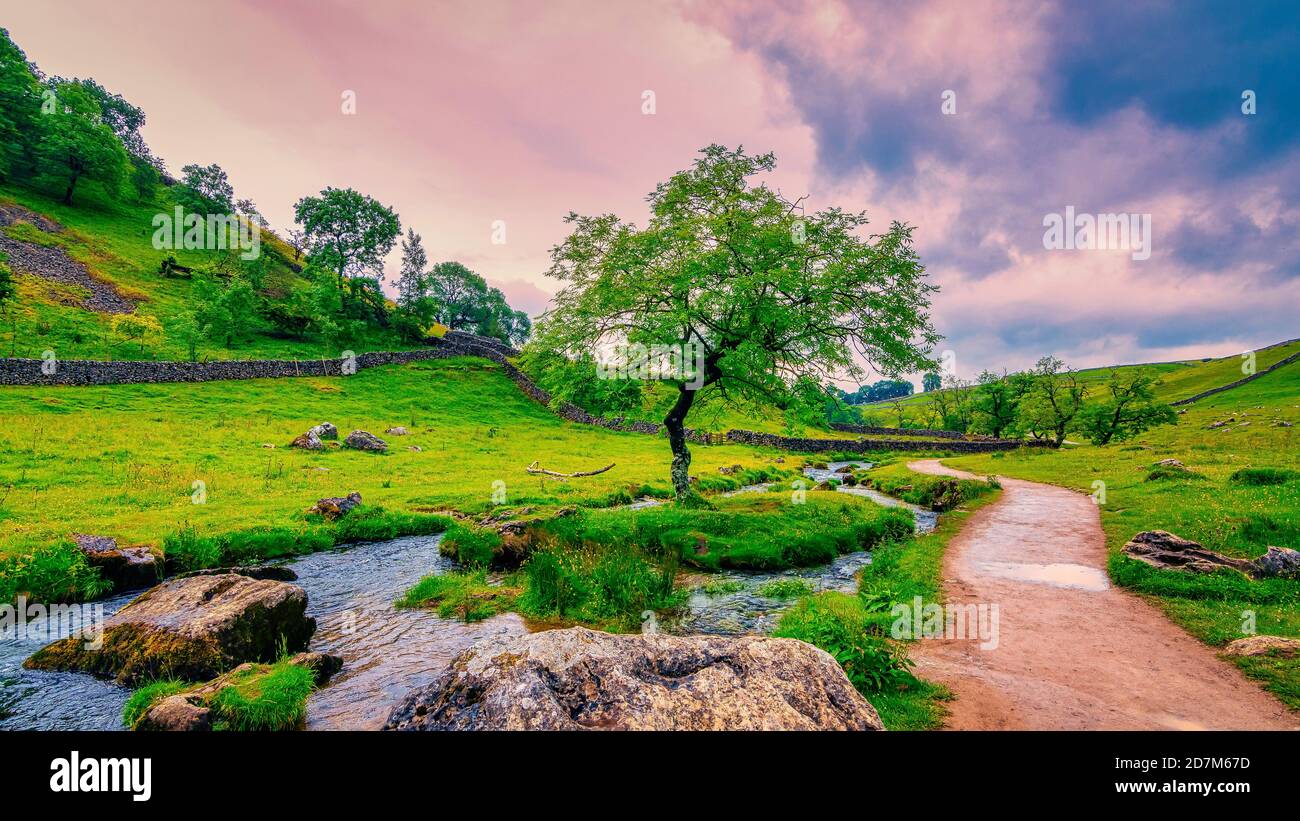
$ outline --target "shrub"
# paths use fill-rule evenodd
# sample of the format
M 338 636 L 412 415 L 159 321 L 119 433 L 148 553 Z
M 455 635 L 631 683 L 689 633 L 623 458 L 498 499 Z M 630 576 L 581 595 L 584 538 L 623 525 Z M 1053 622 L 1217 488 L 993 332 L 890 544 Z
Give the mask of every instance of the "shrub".
M 450 573 L 425 576 L 396 602 L 398 608 L 410 608 L 436 606 L 440 617 L 447 618 L 457 617 L 467 622 L 479 621 L 509 609 L 514 603 L 519 590 L 511 587 L 490 585 L 487 581 L 485 570 L 480 569 L 469 573 Z
M 1230 481 L 1242 484 L 1257 486 L 1279 485 L 1300 478 L 1300 471 L 1283 468 L 1264 467 L 1262 468 L 1245 468 L 1235 471 L 1230 477 Z
M 101 577 L 98 569 L 91 566 L 79 548 L 71 542 L 62 541 L 41 547 L 27 554 L 0 557 L 0 603 L 14 602 L 21 593 L 33 601 L 57 603 L 81 601 L 95 598 L 111 590 L 111 583 Z
M 440 552 L 454 558 L 463 565 L 470 567 L 487 567 L 502 544 L 500 535 L 490 530 L 469 527 L 459 523 L 452 523 L 447 531 L 440 546 Z
M 253 665 L 214 695 L 208 703 L 214 714 L 214 729 L 227 729 L 239 731 L 272 731 L 294 729 L 305 720 L 307 699 L 315 688 L 313 671 L 304 666 L 290 664 L 286 658 L 271 665 Z
M 901 645 L 892 642 L 872 623 L 856 597 L 834 592 L 827 592 L 804 599 L 784 614 L 774 635 L 778 637 L 793 638 L 808 642 L 831 654 L 844 670 L 849 679 L 860 692 L 867 694 L 911 680 L 908 669 L 911 665 Z
M 776 599 L 793 599 L 813 593 L 813 586 L 806 580 L 798 578 L 784 578 L 771 580 L 759 587 L 758 592 L 763 596 Z

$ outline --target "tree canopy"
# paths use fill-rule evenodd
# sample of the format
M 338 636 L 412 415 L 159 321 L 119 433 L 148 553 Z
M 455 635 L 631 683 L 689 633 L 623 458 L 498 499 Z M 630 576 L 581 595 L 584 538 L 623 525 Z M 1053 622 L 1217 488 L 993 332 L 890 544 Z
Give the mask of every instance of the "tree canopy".
M 938 337 L 928 320 L 929 295 L 934 291 L 912 246 L 912 228 L 896 222 L 882 233 L 863 236 L 867 215 L 831 208 L 805 215 L 802 200 L 793 201 L 752 177 L 773 170 L 776 157 L 711 144 L 690 167 L 657 186 L 649 198 L 651 219 L 643 229 L 612 214 L 567 217 L 573 233 L 553 249 L 550 275 L 564 284 L 536 331 L 541 347 L 573 357 L 616 343 L 698 346 L 702 373 L 667 379 L 678 390 L 678 399 L 664 420 L 673 453 L 672 479 L 679 498 L 689 496 L 689 451 L 685 445 L 684 422 L 700 391 L 712 392 L 725 401 L 755 398 L 786 401 L 811 382 L 815 387 L 836 376 L 861 378 L 861 359 L 884 374 L 931 368 L 928 352 Z

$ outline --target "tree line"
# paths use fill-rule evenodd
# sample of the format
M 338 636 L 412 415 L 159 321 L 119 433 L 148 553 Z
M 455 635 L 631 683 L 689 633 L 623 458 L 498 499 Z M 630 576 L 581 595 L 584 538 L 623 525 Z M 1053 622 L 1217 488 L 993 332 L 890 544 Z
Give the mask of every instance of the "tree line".
M 458 261 L 429 264 L 421 236 L 409 227 L 403 240 L 396 302 L 387 299 L 382 290 L 384 260 L 402 236 L 400 219 L 393 209 L 356 190 L 327 187 L 315 195 L 304 196 L 293 206 L 296 228 L 287 234 L 293 258 L 280 260 L 302 275 L 287 285 L 267 281 L 279 252 L 245 259 L 234 249 L 210 249 L 204 264 L 188 270 L 172 257 L 162 260 L 161 273 L 184 271 L 192 278 L 192 309 L 169 321 L 168 331 L 196 358 L 204 341 L 231 349 L 260 334 L 299 340 L 315 339 L 331 350 L 393 335 L 407 342 L 420 341 L 437 325 L 476 333 L 518 346 L 530 335 L 529 316 L 510 307 L 503 293 Z M 235 216 L 260 230 L 270 227 L 251 199 L 237 197 L 225 170 L 216 164 L 183 166 L 179 179 L 173 179 L 139 134 L 147 119 L 141 109 L 93 80 L 46 76 L 10 38 L 8 32 L 0 28 L 0 181 L 46 191 L 72 207 L 89 184 L 110 201 L 148 205 L 175 205 L 192 214 Z M 135 314 L 112 321 L 114 334 L 138 344 L 141 353 L 164 334 L 156 317 Z M 8 267 L 0 259 L 0 306 L 6 308 L 17 295 Z

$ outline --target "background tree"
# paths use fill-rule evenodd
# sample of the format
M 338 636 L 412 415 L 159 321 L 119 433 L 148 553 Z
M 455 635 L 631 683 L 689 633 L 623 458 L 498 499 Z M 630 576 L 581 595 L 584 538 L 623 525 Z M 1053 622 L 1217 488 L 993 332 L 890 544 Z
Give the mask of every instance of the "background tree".
M 253 330 L 256 316 L 257 296 L 251 285 L 241 277 L 232 278 L 224 287 L 209 277 L 197 276 L 192 284 L 196 307 L 193 316 L 206 337 L 228 348 L 248 338 Z
M 182 167 L 182 180 L 173 190 L 173 194 L 179 204 L 187 211 L 203 214 L 228 214 L 234 212 L 234 190 L 228 179 L 227 173 L 216 163 L 206 166 L 191 164 Z
M 402 251 L 401 264 L 397 281 L 398 296 L 397 303 L 401 305 L 409 305 L 415 300 L 425 296 L 425 271 L 428 265 L 427 254 L 423 246 L 421 236 L 409 227 L 407 234 L 402 241 L 401 249 Z
M 974 391 L 971 403 L 972 426 L 976 432 L 987 433 L 996 438 L 1001 438 L 1014 428 L 1018 414 L 1018 400 L 1016 390 L 1009 378 L 985 370 L 978 378 L 978 385 Z
M 941 374 L 934 372 L 929 372 L 923 375 L 922 382 L 924 392 L 931 392 L 940 390 L 942 382 Z
M 699 345 L 703 358 L 701 379 L 666 379 L 678 393 L 664 420 L 672 453 L 671 476 L 678 499 L 691 497 L 685 423 L 702 390 L 728 402 L 758 397 L 768 401 L 788 399 L 800 382 L 818 385 L 841 374 L 860 379 L 859 356 L 884 374 L 926 369 L 934 364 L 925 356 L 937 337 L 927 318 L 928 296 L 933 290 L 912 247 L 911 229 L 897 222 L 885 233 L 863 238 L 866 215 L 832 208 L 805 217 L 799 205 L 763 184 L 751 185 L 750 178 L 775 167 L 773 154 L 753 155 L 715 145 L 703 150 L 691 169 L 676 174 L 650 194 L 651 220 L 643 229 L 609 214 L 595 217 L 567 216 L 573 233 L 552 250 L 551 276 L 565 283 L 536 331 L 541 348 L 574 358 L 611 342 Z
M 1075 418 L 1083 407 L 1086 389 L 1073 370 L 1067 368 L 1061 360 L 1049 355 L 1041 358 L 1031 373 L 1032 379 L 1031 387 L 1020 403 L 1021 427 L 1050 434 L 1056 446 L 1061 446 Z
M 323 190 L 318 197 L 303 197 L 295 205 L 295 222 L 302 225 L 305 245 L 313 262 L 335 272 L 339 294 L 345 294 L 345 280 L 369 275 L 376 278 L 382 274 L 384 257 L 390 252 L 400 232 L 400 220 L 392 210 L 373 199 L 354 190 L 329 187 Z
M 42 179 L 64 188 L 62 199 L 64 204 L 71 205 L 77 185 L 83 181 L 100 182 L 111 197 L 117 195 L 130 165 L 126 151 L 112 130 L 102 122 L 98 101 L 77 82 L 60 82 L 51 87 L 57 103 L 50 113 L 39 118 L 41 135 L 35 151 L 37 173 Z
M 41 115 L 42 89 L 37 70 L 27 59 L 25 54 L 10 38 L 7 30 L 0 28 L 0 179 L 7 179 L 17 174 L 28 173 L 31 169 L 31 158 L 39 133 L 38 120 Z
M 110 324 L 112 332 L 117 336 L 127 341 L 137 341 L 139 345 L 139 351 L 143 356 L 146 346 L 154 344 L 162 337 L 162 326 L 156 318 L 148 315 L 136 313 L 114 315 Z
M 1177 415 L 1172 407 L 1155 399 L 1154 388 L 1158 383 L 1157 375 L 1144 367 L 1124 370 L 1112 370 L 1103 391 L 1103 398 L 1085 405 L 1078 415 L 1078 427 L 1095 445 L 1105 445 L 1110 442 L 1128 439 L 1158 425 L 1177 423 Z

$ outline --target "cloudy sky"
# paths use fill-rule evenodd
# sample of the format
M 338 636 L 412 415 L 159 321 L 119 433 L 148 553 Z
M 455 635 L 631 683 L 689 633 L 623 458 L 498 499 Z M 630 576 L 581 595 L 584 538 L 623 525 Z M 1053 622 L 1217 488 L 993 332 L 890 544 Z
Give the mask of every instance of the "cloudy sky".
M 554 287 L 542 274 L 567 212 L 612 212 L 643 222 L 645 194 L 711 142 L 777 152 L 776 186 L 811 203 L 866 210 L 878 226 L 897 218 L 915 226 L 918 250 L 938 286 L 933 315 L 961 374 L 1023 366 L 1050 352 L 1080 366 L 1233 354 L 1300 334 L 1300 3 L 1115 0 L 1063 3 L 752 1 L 492 3 L 288 0 L 206 3 L 0 1 L 0 22 L 45 72 L 93 77 L 147 111 L 146 139 L 174 172 L 187 163 L 220 163 L 277 228 L 288 227 L 295 199 L 329 185 L 355 187 L 394 207 L 423 236 L 432 260 L 460 259 L 503 289 L 517 307 L 540 313 Z M 1071 207 L 1078 213 L 1151 215 L 1150 259 L 1120 249 L 1046 250 L 1043 219 Z M 506 243 L 491 243 L 495 220 L 505 221 Z M 654 92 L 654 114 L 642 113 L 645 91 Z M 342 112 L 345 93 L 355 94 L 355 114 Z

